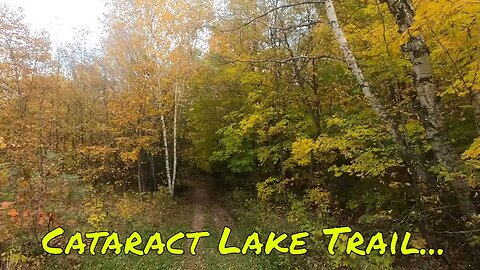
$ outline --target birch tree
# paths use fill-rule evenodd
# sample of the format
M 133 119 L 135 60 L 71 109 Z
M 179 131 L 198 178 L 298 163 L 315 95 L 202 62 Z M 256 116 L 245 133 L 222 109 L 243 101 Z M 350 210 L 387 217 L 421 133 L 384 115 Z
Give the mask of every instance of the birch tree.
M 407 43 L 401 49 L 409 55 L 413 70 L 416 92 L 416 97 L 419 107 L 418 113 L 425 129 L 428 138 L 431 144 L 437 158 L 445 167 L 450 172 L 454 173 L 458 171 L 461 162 L 449 136 L 441 108 L 438 89 L 434 76 L 430 52 L 422 35 L 422 33 L 411 35 Z M 399 32 L 404 33 L 413 26 L 415 13 L 410 0 L 387 0 L 390 11 L 397 21 Z M 464 215 L 470 216 L 475 214 L 475 210 L 469 198 L 471 190 L 462 176 L 454 176 L 452 182 L 452 186 L 456 195 L 460 208 Z
M 144 0 L 140 1 L 120 1 L 112 2 L 115 8 L 111 15 L 112 21 L 117 22 L 118 34 L 117 39 L 122 39 L 123 34 L 139 42 L 135 49 L 139 52 L 133 56 L 137 62 L 145 72 L 140 77 L 144 81 L 137 87 L 145 87 L 154 97 L 157 114 L 156 121 L 158 128 L 159 141 L 162 146 L 165 181 L 169 191 L 173 196 L 175 189 L 178 174 L 179 136 L 180 132 L 179 128 L 181 115 L 181 104 L 182 93 L 186 88 L 187 80 L 193 70 L 195 58 L 198 54 L 198 48 L 204 29 L 205 22 L 209 17 L 208 11 L 210 6 L 209 1 L 203 1 L 196 3 L 189 1 L 163 1 Z M 128 55 L 124 55 L 127 61 L 132 58 Z M 150 162 L 150 166 L 154 166 L 156 162 Z M 155 172 L 154 167 L 149 170 Z M 125 54 L 117 51 L 116 54 Z M 155 179 L 155 173 L 151 174 Z M 135 73 L 133 76 L 138 77 Z

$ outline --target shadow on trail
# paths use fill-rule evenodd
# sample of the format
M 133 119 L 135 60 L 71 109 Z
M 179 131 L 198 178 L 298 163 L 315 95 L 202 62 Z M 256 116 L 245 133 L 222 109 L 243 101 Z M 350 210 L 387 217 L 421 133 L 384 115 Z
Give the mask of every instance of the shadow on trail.
M 209 230 L 208 226 L 213 225 L 215 229 L 219 232 L 226 226 L 232 227 L 232 220 L 227 210 L 221 200 L 221 192 L 216 183 L 215 179 L 210 176 L 192 176 L 187 184 L 182 188 L 178 194 L 178 196 L 184 199 L 188 207 L 190 207 L 192 215 L 192 222 L 189 229 L 193 232 Z M 209 256 L 207 251 L 200 245 L 197 249 L 197 256 L 193 257 L 188 261 L 185 269 L 207 269 L 206 256 Z
M 223 229 L 224 226 L 232 226 L 232 221 L 229 212 L 225 207 L 220 198 L 222 193 L 220 188 L 217 186 L 214 178 L 210 176 L 198 176 L 192 178 L 186 186 L 186 189 L 182 195 L 186 201 L 193 208 L 192 228 L 191 226 L 192 231 L 201 231 L 205 226 L 206 219 L 210 217 L 217 229 Z

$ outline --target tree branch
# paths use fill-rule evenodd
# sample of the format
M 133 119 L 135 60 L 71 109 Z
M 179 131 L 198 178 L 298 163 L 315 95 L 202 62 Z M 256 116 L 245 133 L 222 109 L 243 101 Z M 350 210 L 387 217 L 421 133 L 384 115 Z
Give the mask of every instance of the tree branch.
M 315 1 L 307 1 L 296 3 L 281 6 L 273 8 L 262 14 L 258 16 L 253 18 L 239 26 L 235 28 L 227 30 L 223 30 L 222 32 L 232 32 L 236 31 L 253 23 L 262 18 L 267 16 L 271 13 L 281 9 L 285 9 L 303 5 L 320 4 L 322 4 L 326 1 L 322 0 L 319 0 Z
M 324 21 L 320 20 L 316 20 L 314 21 L 306 22 L 296 25 L 292 25 L 285 27 L 276 27 L 272 25 L 266 25 L 270 28 L 274 30 L 282 31 L 286 31 L 299 28 L 308 27 L 321 23 L 325 23 Z
M 447 234 L 464 234 L 475 233 L 480 232 L 480 229 L 473 229 L 475 230 L 461 231 L 456 231 L 452 232 L 448 231 L 440 232 L 438 233 Z
M 228 59 L 227 58 L 221 59 L 226 62 L 231 63 L 274 63 L 283 64 L 294 61 L 299 60 L 318 60 L 316 59 L 332 60 L 344 62 L 343 59 L 333 56 L 322 55 L 320 56 L 299 56 L 283 59 L 270 59 L 250 60 Z

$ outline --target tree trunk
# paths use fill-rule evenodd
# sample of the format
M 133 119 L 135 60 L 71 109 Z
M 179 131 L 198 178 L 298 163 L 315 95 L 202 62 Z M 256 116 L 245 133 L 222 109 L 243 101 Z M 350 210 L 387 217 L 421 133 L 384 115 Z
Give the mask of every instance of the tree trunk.
M 411 0 L 381 0 L 381 2 L 386 2 L 388 5 L 390 11 L 396 19 L 397 23 L 399 27 L 399 32 L 404 33 L 413 23 L 415 14 Z
M 427 137 L 432 145 L 432 148 L 437 158 L 446 168 L 450 172 L 456 172 L 461 162 L 459 157 L 448 134 L 446 125 L 442 115 L 438 94 L 438 90 L 434 78 L 430 55 L 428 48 L 422 36 L 412 36 L 403 48 L 405 52 L 409 53 L 415 78 L 415 84 L 419 109 L 418 113 L 425 129 Z M 455 176 L 452 182 L 452 186 L 456 194 L 462 213 L 470 216 L 476 212 L 469 198 L 471 191 L 463 177 Z
M 158 185 L 156 177 L 155 164 L 155 159 L 153 154 L 151 154 L 150 157 L 150 171 L 152 179 L 153 187 L 153 191 L 157 191 L 158 189 Z
M 427 137 L 432 145 L 432 148 L 438 160 L 445 165 L 446 169 L 451 172 L 456 172 L 461 162 L 448 134 L 446 125 L 442 115 L 438 94 L 437 86 L 435 82 L 429 49 L 421 35 L 410 37 L 409 41 L 403 46 L 402 50 L 410 55 L 410 60 L 413 66 L 417 99 L 420 108 L 418 113 L 421 120 L 426 131 Z M 390 11 L 397 20 L 399 32 L 403 33 L 411 27 L 414 19 L 415 13 L 412 7 L 411 0 L 385 0 L 388 4 Z M 469 198 L 471 191 L 464 179 L 460 176 L 455 176 L 452 182 L 452 186 L 456 195 L 461 210 L 464 215 L 471 216 L 476 212 Z
M 172 188 L 172 193 L 174 192 L 175 184 L 176 184 L 177 166 L 177 126 L 178 106 L 178 84 L 176 80 L 175 84 L 174 95 L 174 116 L 173 137 L 173 167 Z
M 140 150 L 138 154 L 138 163 L 137 171 L 138 183 L 139 193 L 144 193 L 145 191 L 144 184 L 144 180 L 142 166 L 142 151 L 144 150 Z
M 161 121 L 163 137 L 164 146 L 165 160 L 165 171 L 166 171 L 168 187 L 171 194 L 173 197 L 174 192 L 174 188 L 172 184 L 172 180 L 170 171 L 170 167 L 169 154 L 168 142 L 166 126 L 164 114 L 162 112 L 161 117 Z
M 162 110 L 161 116 L 160 118 L 162 131 L 164 148 L 165 160 L 165 170 L 167 178 L 167 183 L 169 191 L 172 197 L 174 196 L 174 183 L 172 180 L 172 176 L 170 170 L 170 166 L 169 147 L 167 135 L 167 129 L 164 112 Z M 157 87 L 160 94 L 164 94 L 163 93 L 160 80 L 160 72 L 159 72 L 161 69 L 158 63 L 158 61 L 154 61 L 156 62 L 157 78 Z M 159 108 L 163 110 L 162 106 Z
M 471 103 L 474 110 L 475 123 L 476 123 L 477 130 L 477 134 L 480 135 L 480 91 L 476 90 L 471 90 L 473 91 L 471 94 Z
M 399 146 L 403 156 L 408 166 L 414 171 L 417 182 L 417 186 L 422 190 L 425 190 L 430 178 L 423 164 L 415 151 L 409 144 L 406 134 L 400 130 L 400 126 L 397 121 L 388 115 L 387 111 L 377 97 L 373 94 L 372 90 L 361 69 L 358 65 L 355 57 L 349 48 L 347 39 L 339 23 L 332 0 L 326 0 L 325 5 L 327 17 L 332 28 L 340 48 L 348 65 L 362 89 L 363 93 L 369 104 L 376 113 L 388 126 L 391 134 L 394 140 Z

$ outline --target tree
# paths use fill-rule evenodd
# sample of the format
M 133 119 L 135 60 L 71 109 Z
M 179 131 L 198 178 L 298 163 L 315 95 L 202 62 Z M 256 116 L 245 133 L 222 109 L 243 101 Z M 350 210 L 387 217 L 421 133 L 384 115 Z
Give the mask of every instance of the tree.
M 163 146 L 166 182 L 173 196 L 176 183 L 178 166 L 178 128 L 180 113 L 180 102 L 188 77 L 192 70 L 192 65 L 198 52 L 197 45 L 201 40 L 205 22 L 208 17 L 209 2 L 195 2 L 195 8 L 190 7 L 193 3 L 186 1 L 165 1 L 161 3 L 154 1 L 121 1 L 113 3 L 114 8 L 107 22 L 111 32 L 109 39 L 112 46 L 125 48 L 130 46 L 132 40 L 137 42 L 136 52 L 121 52 L 113 48 L 109 49 L 114 60 L 122 65 L 124 70 L 130 69 L 132 62 L 143 67 L 142 78 L 131 78 L 140 81 L 140 85 L 134 85 L 130 87 L 145 87 L 153 98 L 152 103 L 147 106 L 153 106 L 156 113 L 155 120 L 159 125 Z M 150 150 L 152 155 L 157 151 Z M 138 183 L 142 182 L 141 176 Z M 139 164 L 142 159 L 138 158 Z
M 457 153 L 448 134 L 439 101 L 439 92 L 434 78 L 431 58 L 429 50 L 422 35 L 421 34 L 411 36 L 408 42 L 404 45 L 403 50 L 409 54 L 413 69 L 415 78 L 416 96 L 419 106 L 418 113 L 423 123 L 427 135 L 438 160 L 443 163 L 448 171 L 453 172 L 457 172 L 461 163 Z M 410 0 L 400 0 L 398 1 L 387 1 L 391 12 L 397 20 L 400 32 L 405 32 L 413 25 L 414 12 Z M 452 186 L 456 194 L 461 210 L 465 215 L 470 216 L 476 213 L 475 209 L 469 199 L 471 190 L 462 176 L 454 176 Z

